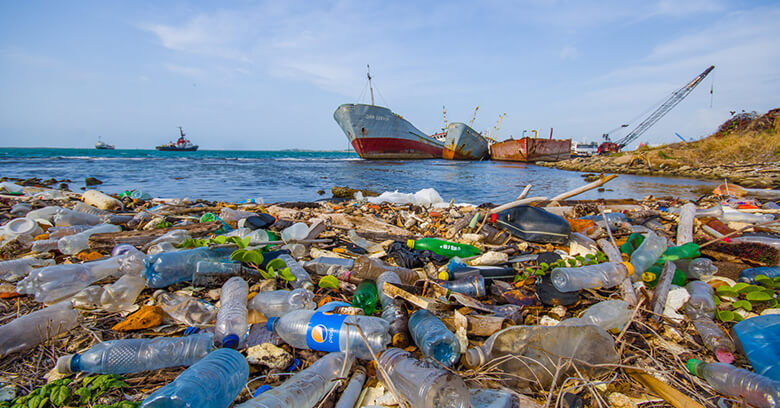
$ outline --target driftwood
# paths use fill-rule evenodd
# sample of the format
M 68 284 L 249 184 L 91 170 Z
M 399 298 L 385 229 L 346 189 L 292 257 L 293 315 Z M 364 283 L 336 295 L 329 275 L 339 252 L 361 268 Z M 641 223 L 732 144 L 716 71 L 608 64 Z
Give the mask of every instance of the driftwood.
M 89 241 L 89 248 L 95 250 L 105 250 L 110 249 L 119 244 L 129 244 L 137 247 L 141 247 L 170 231 L 175 230 L 184 230 L 193 236 L 202 236 L 213 232 L 219 229 L 223 224 L 218 221 L 213 222 L 189 224 L 160 229 L 134 231 L 125 231 L 113 233 L 101 233 L 90 236 Z
M 617 177 L 618 176 L 614 174 L 605 177 L 581 187 L 577 188 L 554 197 L 551 201 L 558 201 L 563 200 L 593 189 L 598 187 L 604 184 Z

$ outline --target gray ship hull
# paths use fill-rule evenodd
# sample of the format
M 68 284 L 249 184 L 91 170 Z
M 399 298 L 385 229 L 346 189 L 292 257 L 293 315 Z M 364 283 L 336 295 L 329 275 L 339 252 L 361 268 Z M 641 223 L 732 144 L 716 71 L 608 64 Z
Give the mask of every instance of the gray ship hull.
M 442 158 L 450 160 L 480 160 L 488 158 L 489 154 L 489 145 L 487 140 L 481 135 L 466 124 L 458 122 L 454 122 L 449 124 L 446 135 L 445 145 L 442 154 Z

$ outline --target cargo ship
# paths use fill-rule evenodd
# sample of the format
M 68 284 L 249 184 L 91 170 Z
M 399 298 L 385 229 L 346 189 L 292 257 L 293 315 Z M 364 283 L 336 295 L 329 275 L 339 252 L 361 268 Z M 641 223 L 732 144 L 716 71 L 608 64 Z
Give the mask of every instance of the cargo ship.
M 545 139 L 526 137 L 519 139 L 512 139 L 495 143 L 490 146 L 490 155 L 493 160 L 508 161 L 530 162 L 543 161 L 558 161 L 570 158 L 571 154 L 571 139 L 562 140 L 558 139 Z
M 480 160 L 488 158 L 489 154 L 489 145 L 488 140 L 469 126 L 463 123 L 458 122 L 454 122 L 447 125 L 446 137 L 442 154 L 442 158 L 450 160 Z
M 375 105 L 370 73 L 368 77 L 371 94 L 371 104 L 341 104 L 334 113 L 334 119 L 344 132 L 352 146 L 360 157 L 364 159 L 428 159 L 441 158 L 444 144 L 443 139 L 444 135 L 440 134 L 439 138 L 428 136 L 402 117 L 387 108 Z
M 156 146 L 156 150 L 163 151 L 196 151 L 199 146 L 194 144 L 186 138 L 184 133 L 182 127 L 178 127 L 180 131 L 180 137 L 175 143 L 171 141 L 167 144 Z

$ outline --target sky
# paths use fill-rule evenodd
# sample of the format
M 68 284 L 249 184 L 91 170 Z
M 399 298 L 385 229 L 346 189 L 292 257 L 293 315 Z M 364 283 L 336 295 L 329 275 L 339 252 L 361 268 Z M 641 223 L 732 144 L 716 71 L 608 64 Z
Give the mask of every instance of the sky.
M 436 133 L 444 126 L 443 107 L 448 121 L 470 122 L 478 105 L 474 128 L 504 139 L 536 131 L 542 137 L 570 138 L 576 141 L 600 141 L 603 133 L 629 123 L 627 130 L 611 134 L 618 139 L 641 122 L 641 117 L 712 64 L 717 68 L 682 102 L 630 146 L 676 142 L 675 132 L 690 140 L 709 135 L 736 110 L 765 112 L 780 105 L 780 1 L 662 0 L 582 1 L 551 0 L 422 2 L 357 0 L 333 1 L 80 1 L 0 1 L 0 147 L 92 147 L 99 137 L 122 148 L 146 149 L 176 139 L 179 125 L 202 150 L 346 149 L 347 138 L 332 117 L 340 103 L 369 103 L 365 67 L 370 63 L 377 105 L 387 106 L 426 133 Z M 503 122 L 496 135 L 494 125 L 504 112 Z

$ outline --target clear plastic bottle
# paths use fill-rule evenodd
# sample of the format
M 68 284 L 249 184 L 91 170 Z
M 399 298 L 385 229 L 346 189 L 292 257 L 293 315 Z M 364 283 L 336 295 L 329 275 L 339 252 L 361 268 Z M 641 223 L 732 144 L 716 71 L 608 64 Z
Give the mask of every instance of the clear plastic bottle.
M 709 258 L 696 258 L 694 259 L 680 259 L 674 261 L 675 265 L 690 279 L 707 280 L 713 277 L 715 273 L 717 273 L 718 269 Z
M 240 277 L 233 277 L 226 281 L 222 288 L 220 298 L 220 307 L 217 317 L 215 328 L 215 341 L 222 344 L 223 347 L 236 348 L 244 342 L 249 329 L 247 313 L 248 284 Z
M 319 257 L 303 263 L 303 266 L 308 272 L 323 276 L 326 275 L 333 275 L 335 271 L 341 268 L 351 270 L 354 265 L 354 260 L 347 258 L 323 257 Z
M 57 361 L 56 368 L 58 372 L 65 374 L 79 372 L 86 372 L 100 374 L 117 374 L 134 373 L 178 366 L 190 366 L 205 357 L 213 348 L 213 335 L 209 333 L 197 333 L 189 336 L 173 338 L 169 337 L 112 340 L 99 343 L 82 353 L 62 356 Z
M 408 313 L 403 303 L 403 300 L 393 298 L 384 294 L 383 289 L 384 283 L 388 282 L 392 284 L 401 284 L 400 278 L 394 271 L 388 271 L 381 274 L 377 279 L 377 289 L 380 303 L 382 307 L 381 317 L 390 324 L 390 328 L 389 332 L 391 336 L 393 346 L 404 348 L 408 346 L 410 337 L 408 329 Z
M 345 389 L 342 393 L 334 408 L 354 408 L 357 401 L 362 391 L 366 378 L 366 372 L 362 367 L 358 366 L 355 371 Z
M 587 308 L 580 318 L 572 318 L 561 321 L 560 325 L 579 325 L 590 324 L 595 325 L 607 331 L 621 331 L 629 321 L 633 315 L 633 311 L 628 303 L 622 300 L 606 300 L 595 304 Z
M 432 362 L 423 361 L 413 358 L 411 353 L 399 348 L 392 348 L 383 352 L 379 357 L 379 364 L 387 374 L 387 378 L 378 370 L 379 379 L 388 386 L 392 384 L 403 399 L 407 401 L 410 406 L 417 408 L 465 408 L 470 406 L 469 390 L 461 378 L 454 374 L 441 368 Z
M 286 242 L 293 240 L 301 240 L 305 239 L 309 232 L 309 228 L 307 224 L 299 222 L 292 225 L 293 226 L 288 227 L 281 231 L 281 239 Z
M 103 221 L 102 217 L 95 215 L 71 210 L 62 208 L 64 209 L 57 210 L 56 214 L 51 218 L 57 227 L 64 226 L 87 225 L 95 225 L 99 224 Z
M 289 283 L 293 288 L 304 288 L 313 291 L 315 287 L 308 272 L 294 259 L 290 255 L 282 254 L 277 257 L 286 263 L 289 268 L 291 274 L 297 279 Z
M 370 253 L 377 252 L 381 250 L 381 246 L 377 243 L 367 240 L 359 236 L 355 230 L 349 230 L 348 235 L 349 239 L 356 245 L 364 249 Z
M 714 300 L 714 291 L 710 285 L 702 281 L 695 280 L 688 283 L 685 287 L 691 297 L 684 306 L 684 310 L 686 314 L 690 319 L 695 320 L 704 318 L 707 319 L 713 319 L 716 306 Z
M 18 258 L 20 259 L 9 260 L 0 262 L 0 280 L 10 282 L 14 282 L 30 274 L 33 269 L 54 265 L 55 261 L 51 259 L 27 258 Z
M 54 250 L 58 250 L 58 239 L 48 239 L 44 240 L 37 240 L 32 242 L 31 252 L 36 253 L 42 253 L 49 252 Z
M 751 223 L 756 224 L 769 222 L 775 219 L 771 214 L 754 214 L 731 209 L 729 208 L 724 208 L 723 215 L 719 218 L 724 222 L 732 222 Z
M 453 333 L 449 331 L 442 321 L 432 313 L 424 309 L 416 310 L 410 317 L 408 324 L 409 330 L 413 340 L 420 350 L 423 356 L 434 359 L 448 368 L 460 358 L 460 343 Z
M 257 293 L 249 303 L 248 307 L 261 313 L 268 318 L 273 317 L 280 317 L 291 311 L 304 309 L 308 310 L 312 310 L 316 308 L 316 303 L 313 301 L 314 295 L 310 290 L 299 288 L 291 291 L 285 290 L 281 290 L 262 292 Z
M 47 206 L 42 208 L 30 211 L 25 216 L 26 218 L 34 220 L 45 220 L 51 222 L 54 216 L 59 212 L 64 209 L 59 206 Z
M 85 309 L 97 309 L 102 307 L 100 299 L 104 291 L 104 287 L 97 285 L 92 285 L 83 289 L 71 297 L 70 301 L 74 308 Z
M 632 253 L 630 261 L 634 269 L 634 276 L 638 277 L 656 263 L 660 256 L 664 253 L 667 248 L 667 243 L 665 238 L 652 232 L 649 232 L 639 247 Z
M 759 374 L 770 378 L 776 381 L 780 381 L 780 315 L 764 315 L 750 318 L 736 324 L 732 329 L 740 350 L 750 361 L 754 371 Z
M 229 222 L 238 221 L 242 219 L 257 215 L 255 212 L 246 211 L 240 210 L 235 210 L 227 207 L 223 207 L 220 211 L 219 217 L 223 220 Z
M 208 302 L 180 293 L 171 293 L 159 290 L 152 295 L 159 306 L 172 318 L 189 326 L 202 327 L 207 325 L 214 320 L 217 314 L 216 308 Z
M 733 353 L 735 350 L 735 346 L 733 342 L 728 336 L 712 319 L 706 318 L 701 318 L 693 321 L 694 328 L 700 336 L 705 347 L 715 353 L 719 361 L 726 363 L 730 363 L 734 361 Z
M 109 211 L 102 210 L 95 207 L 91 205 L 85 203 L 79 202 L 73 207 L 73 211 L 89 214 L 101 217 L 112 215 Z
M 275 240 L 275 237 L 269 232 L 263 229 L 257 229 L 253 230 L 249 228 L 238 228 L 224 235 L 227 236 L 234 236 L 238 237 L 242 239 L 249 237 L 250 238 L 249 245 L 260 245 Z
M 18 318 L 0 327 L 0 359 L 10 354 L 22 351 L 35 346 L 68 331 L 78 325 L 79 312 L 73 309 L 69 302 L 61 302 Z
M 157 390 L 144 400 L 140 407 L 145 408 L 226 408 L 233 402 L 248 381 L 249 367 L 247 362 L 243 355 L 235 350 L 223 348 L 213 351 L 183 372 L 171 383 Z
M 236 408 L 312 408 L 327 394 L 330 389 L 336 385 L 335 380 L 348 374 L 355 358 L 348 358 L 344 352 L 332 352 L 322 357 L 309 367 L 299 372 L 285 381 L 282 385 L 261 394 L 250 400 L 236 406 Z
M 474 297 L 481 297 L 486 295 L 485 282 L 485 278 L 480 274 L 464 277 L 457 280 L 450 281 L 448 280 L 433 280 L 438 284 L 451 291 L 465 294 Z
M 176 245 L 183 243 L 186 240 L 192 238 L 190 234 L 186 230 L 176 229 L 176 230 L 172 230 L 157 238 L 156 238 L 150 242 L 146 245 L 151 246 L 163 243 L 170 243 Z
M 127 273 L 112 284 L 104 286 L 100 298 L 100 304 L 103 310 L 110 312 L 118 312 L 127 309 L 134 304 L 138 296 L 145 287 L 145 280 L 140 273 Z
M 151 288 L 163 288 L 173 284 L 189 280 L 193 278 L 197 273 L 196 269 L 199 262 L 215 263 L 231 263 L 230 256 L 235 248 L 212 248 L 202 247 L 189 250 L 185 250 L 173 252 L 166 252 L 148 256 L 144 259 L 145 269 L 145 275 L 147 282 L 147 286 Z M 205 271 L 205 264 L 201 271 Z
M 52 227 L 47 231 L 50 239 L 58 239 L 62 238 L 66 236 L 73 235 L 87 230 L 93 227 L 92 225 L 75 225 L 71 226 L 57 227 Z
M 728 238 L 733 243 L 756 243 L 773 247 L 778 250 L 780 250 L 780 237 L 776 237 L 759 235 L 742 235 L 744 236 Z
M 375 354 L 383 350 L 391 340 L 388 333 L 389 324 L 381 318 L 366 316 L 353 316 L 329 314 L 307 310 L 298 310 L 286 314 L 279 318 L 270 318 L 266 325 L 267 329 L 272 330 L 288 344 L 294 348 L 309 349 L 331 352 L 338 351 L 346 351 L 349 344 L 349 352 L 354 354 L 358 359 L 369 360 L 374 358 L 354 325 L 360 326 Z
M 625 225 L 629 221 L 626 215 L 622 213 L 618 212 L 612 212 L 610 213 L 605 213 L 606 219 L 611 229 L 618 229 Z M 601 227 L 605 227 L 604 218 L 601 214 L 592 215 L 583 217 L 579 219 L 591 220 Z
M 551 273 L 551 280 L 556 289 L 561 292 L 573 292 L 582 289 L 610 288 L 618 285 L 627 277 L 634 273 L 634 269 L 631 263 L 625 262 L 616 263 L 609 262 L 594 265 L 590 265 L 574 268 L 555 268 Z
M 677 246 L 682 245 L 693 241 L 693 223 L 696 211 L 696 206 L 690 202 L 681 207 L 678 223 L 677 236 Z
M 780 382 L 775 381 L 747 370 L 738 368 L 726 363 L 707 363 L 691 358 L 687 363 L 687 367 L 690 373 L 705 380 L 717 391 L 723 394 L 741 398 L 745 403 L 758 408 L 775 408 L 780 406 Z
M 412 270 L 406 268 L 388 265 L 377 259 L 366 256 L 360 256 L 354 260 L 354 265 L 351 271 L 345 276 L 338 277 L 342 280 L 350 280 L 354 279 L 358 281 L 365 279 L 375 280 L 383 273 L 387 271 L 392 271 L 396 273 L 404 284 L 411 285 L 421 278 L 418 273 Z
M 101 224 L 79 233 L 61 238 L 58 242 L 58 248 L 61 253 L 69 255 L 73 255 L 88 248 L 89 237 L 94 234 L 117 232 L 121 231 L 121 227 L 111 224 Z

